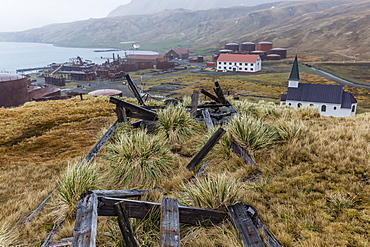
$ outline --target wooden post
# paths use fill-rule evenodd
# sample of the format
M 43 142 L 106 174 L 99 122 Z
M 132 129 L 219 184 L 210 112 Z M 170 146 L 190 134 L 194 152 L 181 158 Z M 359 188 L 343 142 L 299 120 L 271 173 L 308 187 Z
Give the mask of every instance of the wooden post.
M 248 164 L 252 165 L 254 168 L 258 169 L 258 167 L 254 160 L 250 157 L 247 151 L 236 142 L 234 138 L 232 138 L 232 143 L 231 145 L 233 152 L 237 154 L 238 156 L 243 158 L 245 163 Z
M 134 95 L 137 99 L 140 105 L 145 106 L 144 100 L 143 99 L 140 94 L 136 84 L 134 83 L 129 74 L 128 74 L 124 77 L 126 77 L 128 84 L 129 87 Z
M 115 111 L 117 115 L 118 121 L 120 123 L 124 122 L 128 122 L 126 111 L 126 109 L 122 107 L 117 106 Z
M 96 194 L 92 193 L 92 194 L 86 196 L 80 200 L 77 211 L 76 220 L 74 231 L 73 247 L 95 247 L 96 245 L 97 226 L 98 212 L 98 200 Z
M 219 99 L 222 105 L 223 104 L 227 104 L 229 103 L 226 99 L 221 88 L 220 84 L 216 81 L 215 84 L 216 88 L 214 88 L 214 91 Z
M 202 110 L 202 114 L 204 119 L 204 121 L 206 124 L 207 129 L 209 130 L 213 128 L 214 126 L 214 124 L 213 123 L 208 109 L 204 109 L 206 110 Z
M 246 208 L 244 204 L 240 203 L 237 204 L 232 206 L 228 207 L 230 217 L 234 225 L 238 231 L 241 237 L 244 246 L 249 247 L 265 247 L 264 243 L 259 234 L 259 232 L 248 213 Z
M 207 91 L 203 89 L 201 89 L 201 93 L 202 93 L 206 96 L 210 98 L 216 102 L 219 103 L 221 103 L 221 101 L 215 96 Z
M 197 166 L 198 166 L 201 161 L 209 152 L 216 144 L 219 140 L 226 132 L 225 130 L 220 127 L 212 136 L 203 147 L 194 157 L 187 166 L 187 169 L 192 170 Z
M 163 197 L 161 206 L 162 210 L 161 214 L 160 231 L 160 247 L 180 247 L 180 230 L 179 215 L 178 200 L 170 198 Z
M 157 119 L 157 114 L 155 111 L 149 110 L 144 108 L 130 103 L 118 98 L 111 96 L 110 98 L 110 102 L 115 104 L 119 107 L 123 107 L 126 108 L 127 113 L 126 111 L 128 117 L 132 117 L 141 119 L 145 120 L 154 121 Z
M 199 98 L 199 92 L 198 90 L 194 90 L 192 95 L 191 98 L 192 99 L 191 104 L 191 113 L 193 117 L 195 117 L 197 113 L 197 109 Z
M 125 246 L 130 247 L 139 247 L 139 245 L 136 240 L 133 233 L 130 222 L 128 216 L 126 212 L 127 210 L 125 206 L 122 202 L 120 202 L 115 204 L 116 212 L 117 210 L 118 220 L 119 226 L 125 242 Z

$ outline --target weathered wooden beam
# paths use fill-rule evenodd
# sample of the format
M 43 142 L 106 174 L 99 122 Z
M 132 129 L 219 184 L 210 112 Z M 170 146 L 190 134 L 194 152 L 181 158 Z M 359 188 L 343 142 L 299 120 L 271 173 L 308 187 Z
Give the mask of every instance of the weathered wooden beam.
M 126 108 L 127 114 L 129 117 L 129 111 L 130 111 L 136 114 L 136 117 L 145 120 L 154 121 L 157 119 L 157 115 L 155 111 L 149 110 L 144 108 L 130 103 L 118 98 L 111 96 L 110 98 L 110 102 L 116 104 L 117 106 Z
M 143 201 L 131 200 L 117 198 L 103 197 L 99 197 L 98 200 L 99 201 L 98 212 L 99 216 L 117 216 L 114 204 L 118 202 L 123 202 L 126 206 L 128 217 L 133 218 L 146 219 L 149 215 L 149 213 L 160 207 L 160 203 L 147 202 Z M 180 223 L 193 224 L 193 225 L 200 224 L 204 225 L 221 224 L 228 216 L 226 212 L 222 211 L 189 207 L 179 206 L 179 217 Z
M 214 126 L 214 124 L 213 123 L 209 112 L 207 108 L 206 110 L 202 110 L 202 113 L 204 121 L 208 130 L 212 129 Z
M 96 245 L 97 226 L 98 212 L 98 198 L 96 194 L 92 193 L 80 199 L 77 211 L 76 220 L 74 231 L 73 240 L 73 247 L 95 247 Z
M 253 160 L 245 149 L 238 144 L 234 138 L 232 138 L 232 142 L 231 146 L 234 153 L 238 155 L 238 157 L 243 158 L 244 162 L 253 166 L 254 168 L 259 169 L 257 165 L 254 160 Z
M 125 76 L 128 83 L 128 85 L 131 91 L 138 101 L 139 104 L 143 106 L 145 106 L 145 103 L 141 95 L 140 94 L 136 84 L 133 81 L 129 74 L 128 74 Z
M 202 93 L 213 100 L 218 103 L 221 103 L 220 99 L 215 96 L 207 91 L 203 89 L 201 89 L 201 93 Z
M 115 110 L 116 114 L 117 114 L 118 122 L 120 123 L 124 122 L 128 122 L 126 111 L 126 109 L 121 107 L 119 107 L 117 106 Z
M 160 191 L 163 189 L 153 189 L 155 190 L 149 189 L 129 189 L 127 190 L 95 190 L 87 192 L 87 194 L 93 193 L 97 195 L 99 197 L 132 197 L 139 196 L 155 191 Z
M 228 207 L 230 217 L 234 225 L 238 231 L 245 247 L 265 247 L 264 243 L 259 234 L 259 232 L 248 213 L 246 208 L 244 204 L 240 203 L 237 204 L 232 206 Z
M 215 84 L 216 88 L 214 88 L 214 92 L 215 92 L 217 96 L 220 101 L 221 104 L 227 104 L 229 103 L 226 99 L 219 83 L 216 80 Z
M 40 247 L 46 247 L 50 246 L 50 242 L 52 242 L 54 238 L 55 235 L 59 232 L 63 225 L 64 221 L 65 220 L 63 220 L 55 222 L 52 229 L 49 233 L 45 239 L 43 243 Z
M 196 166 L 198 166 L 201 161 L 210 151 L 217 143 L 220 139 L 226 132 L 223 128 L 220 127 L 211 137 L 198 153 L 197 153 L 189 163 L 187 166 L 187 169 L 192 170 L 196 168 Z
M 73 238 L 73 237 L 71 238 L 66 238 L 48 245 L 48 247 L 59 247 L 72 246 Z
M 160 234 L 160 247 L 180 247 L 180 232 L 179 213 L 178 200 L 170 198 L 163 197 L 161 207 Z
M 197 112 L 197 108 L 199 99 L 199 92 L 198 90 L 194 90 L 192 95 L 191 98 L 192 99 L 191 104 L 191 112 L 190 110 L 191 115 L 195 117 Z
M 230 106 L 230 104 L 201 104 L 196 108 L 200 109 L 211 108 L 217 108 L 225 106 Z M 191 106 L 185 106 L 185 108 L 191 108 Z
M 120 229 L 125 242 L 125 246 L 130 247 L 139 247 L 139 245 L 136 240 L 127 214 L 127 210 L 124 204 L 120 202 L 119 203 L 115 203 L 115 206 L 118 217 L 118 221 Z

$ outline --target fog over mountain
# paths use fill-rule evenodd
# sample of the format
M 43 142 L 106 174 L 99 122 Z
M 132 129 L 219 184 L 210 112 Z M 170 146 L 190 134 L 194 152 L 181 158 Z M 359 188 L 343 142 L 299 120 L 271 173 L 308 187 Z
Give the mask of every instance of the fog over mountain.
M 221 0 L 201 0 L 203 1 L 195 0 L 135 0 L 131 0 L 131 2 L 127 4 L 120 6 L 111 12 L 109 13 L 108 17 L 121 16 L 133 15 L 142 14 L 150 14 L 160 12 L 167 9 L 176 9 L 181 8 L 189 10 L 205 10 L 215 8 L 221 8 L 237 6 L 252 6 L 267 3 L 289 1 L 295 1 L 293 0 L 285 0 L 281 1 L 275 0 L 227 0 L 229 1 Z

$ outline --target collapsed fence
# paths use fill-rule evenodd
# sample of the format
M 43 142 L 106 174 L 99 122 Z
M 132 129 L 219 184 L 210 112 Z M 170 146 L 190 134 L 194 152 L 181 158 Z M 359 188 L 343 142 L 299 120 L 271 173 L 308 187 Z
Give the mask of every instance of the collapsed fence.
M 99 216 L 118 216 L 118 221 L 124 239 L 127 246 L 139 246 L 132 232 L 128 218 L 146 218 L 154 208 L 162 208 L 161 227 L 161 246 L 180 246 L 180 223 L 213 225 L 222 224 L 225 220 L 230 219 L 240 234 L 244 246 L 280 246 L 279 242 L 275 239 L 273 235 L 258 217 L 257 210 L 250 205 L 238 204 L 228 207 L 228 212 L 197 208 L 191 208 L 179 206 L 177 200 L 164 197 L 161 204 L 149 202 L 128 200 L 121 198 L 138 197 L 153 190 L 126 190 L 124 191 L 90 191 L 82 195 L 78 207 L 74 233 L 73 237 L 50 244 L 53 240 L 54 236 L 61 228 L 64 222 L 57 221 L 41 246 L 96 246 L 97 222 Z M 125 75 L 129 85 L 140 106 L 136 105 L 115 97 L 110 97 L 110 102 L 116 105 L 115 111 L 117 115 L 117 119 L 114 123 L 79 164 L 77 168 L 92 161 L 114 132 L 118 123 L 123 122 L 129 123 L 129 118 L 140 119 L 129 124 L 137 128 L 146 121 L 155 122 L 159 117 L 154 109 L 167 107 L 156 107 L 146 106 L 144 100 L 129 75 Z M 208 129 L 212 129 L 215 125 L 225 123 L 238 112 L 225 97 L 220 84 L 215 81 L 214 95 L 203 89 L 200 92 L 214 101 L 208 104 L 199 104 L 199 91 L 193 90 L 191 106 L 185 106 L 196 119 L 205 122 Z M 227 131 L 220 127 L 187 165 L 187 169 L 195 171 L 202 161 Z M 251 165 L 258 171 L 258 175 L 252 178 L 246 178 L 245 181 L 253 181 L 262 175 L 253 159 L 243 147 L 239 145 L 232 136 L 231 148 L 236 155 L 244 160 L 245 164 Z M 37 208 L 23 223 L 23 225 L 32 220 L 35 215 L 41 211 L 59 187 L 57 187 Z M 207 164 L 203 164 L 199 172 L 204 172 Z M 261 235 L 265 236 L 263 241 Z

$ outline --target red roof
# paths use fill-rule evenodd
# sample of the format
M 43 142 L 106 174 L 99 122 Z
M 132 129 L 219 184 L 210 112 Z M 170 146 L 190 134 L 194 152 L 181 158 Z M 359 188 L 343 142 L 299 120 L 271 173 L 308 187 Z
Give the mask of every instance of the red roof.
M 255 63 L 257 60 L 259 56 L 259 55 L 238 54 L 237 54 L 220 54 L 219 58 L 216 60 L 219 62 L 238 62 L 251 63 Z
M 126 59 L 135 59 L 150 60 L 154 60 L 158 58 L 163 58 L 163 55 L 138 55 L 130 54 L 132 55 L 127 55 Z
M 171 50 L 175 52 L 179 55 L 185 54 L 189 53 L 189 51 L 182 48 L 178 48 L 176 49 Z

